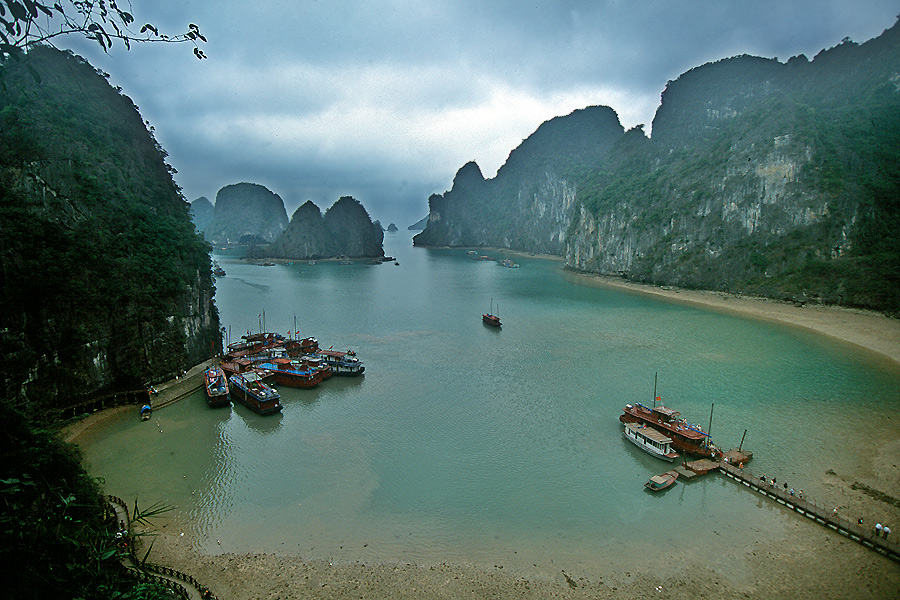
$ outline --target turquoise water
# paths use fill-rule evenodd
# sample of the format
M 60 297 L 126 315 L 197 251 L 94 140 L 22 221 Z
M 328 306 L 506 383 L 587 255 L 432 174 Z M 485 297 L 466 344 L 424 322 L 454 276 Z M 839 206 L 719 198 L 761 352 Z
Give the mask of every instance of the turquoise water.
M 737 447 L 746 428 L 745 447 L 757 453 L 751 465 L 832 504 L 822 480 L 826 468 L 842 473 L 867 469 L 870 456 L 858 433 L 862 423 L 873 441 L 895 436 L 885 415 L 896 416 L 900 375 L 876 358 L 809 333 L 607 289 L 562 270 L 559 261 L 515 257 L 519 270 L 471 260 L 464 250 L 416 249 L 404 233 L 385 236 L 385 250 L 401 263 L 254 266 L 224 252 L 215 257 L 228 273 L 217 281 L 216 303 L 233 340 L 264 322 L 267 329 L 287 334 L 296 320 L 302 335 L 315 335 L 324 348 L 355 349 L 367 366 L 364 378 L 334 378 L 311 390 L 280 388 L 284 410 L 278 417 L 259 417 L 243 407 L 209 410 L 199 394 L 159 411 L 145 424 L 129 413 L 102 423 L 79 440 L 93 474 L 104 477 L 109 492 L 145 505 L 161 500 L 177 508 L 165 529 L 186 532 L 207 552 L 291 552 L 312 558 L 430 563 L 445 561 L 557 570 L 561 561 L 586 567 L 690 552 L 712 565 L 732 559 L 722 550 L 779 534 L 791 517 L 721 477 L 708 477 L 653 496 L 642 489 L 647 478 L 670 467 L 624 441 L 617 418 L 625 403 L 652 402 L 654 374 L 658 373 L 658 395 L 689 419 L 707 428 L 713 403 L 712 435 L 721 447 Z M 501 331 L 484 326 L 480 318 L 492 303 L 504 323 Z

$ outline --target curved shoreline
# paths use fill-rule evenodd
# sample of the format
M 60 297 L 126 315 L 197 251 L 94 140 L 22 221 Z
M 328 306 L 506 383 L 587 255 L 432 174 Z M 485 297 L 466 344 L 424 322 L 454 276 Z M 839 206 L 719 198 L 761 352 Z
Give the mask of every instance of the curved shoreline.
M 354 598 L 364 597 L 433 599 L 458 597 L 583 598 L 620 599 L 642 597 L 669 599 L 689 597 L 721 598 L 748 597 L 768 599 L 877 598 L 891 598 L 900 584 L 900 572 L 894 563 L 819 527 L 784 513 L 784 530 L 768 532 L 729 553 L 720 565 L 701 564 L 684 554 L 660 555 L 657 568 L 635 565 L 626 572 L 608 565 L 591 568 L 558 560 L 552 569 L 523 573 L 503 565 L 381 563 L 361 561 L 334 562 L 293 554 L 207 554 L 192 542 L 190 534 L 177 533 L 187 523 L 171 523 L 156 536 L 150 560 L 191 574 L 223 600 L 257 597 Z M 738 297 L 720 293 L 652 287 L 568 271 L 579 282 L 613 288 L 628 292 L 812 331 L 884 358 L 894 368 L 900 366 L 900 321 L 869 312 L 830 307 L 798 306 L 767 299 Z M 900 514 L 854 488 L 854 479 L 831 478 L 832 496 L 870 507 L 864 514 L 900 520 Z M 67 439 L 75 439 L 92 424 L 117 413 L 117 408 L 96 413 L 72 425 Z M 876 465 L 895 463 L 900 440 L 876 449 Z M 880 473 L 876 487 L 897 495 L 884 481 L 898 481 L 896 468 Z M 739 567 L 736 572 L 722 571 L 721 566 Z M 765 504 L 766 510 L 783 511 L 778 506 Z
M 786 302 L 760 297 L 734 295 L 722 292 L 690 290 L 671 287 L 659 287 L 629 282 L 613 277 L 581 273 L 572 271 L 573 275 L 584 281 L 593 282 L 600 286 L 672 302 L 696 306 L 724 313 L 806 329 L 870 352 L 890 361 L 895 368 L 900 368 L 900 319 L 894 319 L 873 311 L 822 305 L 806 305 L 800 306 Z

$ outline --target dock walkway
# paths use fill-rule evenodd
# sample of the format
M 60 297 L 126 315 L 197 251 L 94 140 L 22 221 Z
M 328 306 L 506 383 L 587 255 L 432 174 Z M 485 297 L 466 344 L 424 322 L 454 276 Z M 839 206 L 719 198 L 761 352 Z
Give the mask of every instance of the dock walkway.
M 766 496 L 804 516 L 813 520 L 895 561 L 900 563 L 900 544 L 896 539 L 887 539 L 876 536 L 874 528 L 870 525 L 861 525 L 848 519 L 825 507 L 793 495 L 787 491 L 771 485 L 770 481 L 763 481 L 759 478 L 748 474 L 733 465 L 721 463 L 718 470 L 724 475 L 756 492 Z
M 151 405 L 154 410 L 164 407 L 177 401 L 199 389 L 204 386 L 204 372 L 208 367 L 218 363 L 218 359 L 210 359 L 193 367 L 181 376 L 153 387 L 157 393 L 151 400 Z

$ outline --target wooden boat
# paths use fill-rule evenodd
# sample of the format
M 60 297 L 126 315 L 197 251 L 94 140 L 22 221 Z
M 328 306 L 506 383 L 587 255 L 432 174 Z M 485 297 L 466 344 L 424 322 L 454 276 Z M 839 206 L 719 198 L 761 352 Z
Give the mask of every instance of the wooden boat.
M 650 491 L 661 491 L 673 485 L 677 479 L 679 474 L 673 470 L 662 474 L 653 476 L 643 485 Z
M 625 423 L 623 434 L 625 438 L 646 452 L 661 459 L 672 462 L 680 456 L 672 449 L 672 440 L 653 428 L 641 424 L 633 423 Z
M 320 351 L 316 356 L 322 359 L 331 369 L 334 375 L 347 376 L 353 376 L 362 375 L 365 370 L 363 363 L 357 358 L 355 352 L 351 351 L 344 352 L 329 350 Z
M 703 458 L 717 458 L 721 456 L 721 452 L 711 441 L 709 433 L 703 431 L 701 426 L 690 423 L 681 417 L 679 412 L 663 406 L 660 398 L 657 394 L 656 378 L 654 378 L 653 403 L 652 409 L 639 403 L 626 405 L 623 413 L 618 419 L 623 423 L 635 423 L 648 426 L 660 432 L 672 440 L 672 445 L 679 451 Z M 710 428 L 712 421 L 712 412 L 710 418 Z
M 217 366 L 212 366 L 205 371 L 205 386 L 204 390 L 208 406 L 213 407 L 221 407 L 230 405 L 230 401 L 227 378 L 223 369 Z
M 274 414 L 282 410 L 279 393 L 263 382 L 259 374 L 253 371 L 238 373 L 230 376 L 231 390 L 233 397 L 255 412 L 262 415 Z
M 493 309 L 492 302 L 491 298 L 491 306 L 488 313 L 482 315 L 483 323 L 490 326 L 497 327 L 501 327 L 501 324 L 499 316 L 492 313 Z
M 680 413 L 676 411 L 663 406 L 648 407 L 638 403 L 634 405 L 626 404 L 623 414 L 619 418 L 621 422 L 640 424 L 653 428 L 672 440 L 672 446 L 678 451 L 705 458 L 718 456 L 719 450 L 711 442 L 709 434 L 702 431 L 702 427 L 690 423 L 680 417 Z
M 289 355 L 295 358 L 303 355 L 314 354 L 319 351 L 319 347 L 317 339 L 313 337 L 306 337 L 308 338 L 294 339 L 289 339 L 284 342 L 284 347 Z
M 274 374 L 274 379 L 276 384 L 299 388 L 310 388 L 319 384 L 322 380 L 322 376 L 318 370 L 310 368 L 308 364 L 304 365 L 302 361 L 296 361 L 285 358 L 279 358 L 271 361 L 259 363 L 257 367 L 270 371 Z

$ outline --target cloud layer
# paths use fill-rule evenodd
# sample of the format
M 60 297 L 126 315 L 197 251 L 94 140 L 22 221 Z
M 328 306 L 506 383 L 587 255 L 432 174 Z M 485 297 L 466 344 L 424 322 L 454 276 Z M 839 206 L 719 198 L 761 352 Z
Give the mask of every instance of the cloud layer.
M 636 2 L 609 0 L 525 3 L 458 0 L 439 2 L 265 1 L 135 0 L 131 9 L 139 23 L 149 22 L 170 33 L 185 31 L 188 23 L 197 23 L 209 42 L 202 47 L 209 58 L 199 62 L 185 44 L 144 44 L 114 48 L 107 54 L 90 41 L 71 38 L 62 42 L 102 70 L 135 101 L 166 151 L 187 199 L 214 197 L 220 187 L 243 180 L 263 184 L 283 198 L 289 213 L 308 199 L 326 209 L 342 195 L 352 195 L 366 206 L 373 218 L 405 226 L 427 214 L 427 196 L 447 190 L 457 169 L 472 159 L 491 178 L 513 149 L 545 120 L 591 105 L 612 106 L 626 128 L 642 123 L 649 127 L 666 82 L 703 63 L 741 53 L 786 59 L 804 52 L 809 58 L 847 37 L 862 43 L 894 24 L 900 3 L 869 0 L 723 2 L 693 0 Z

